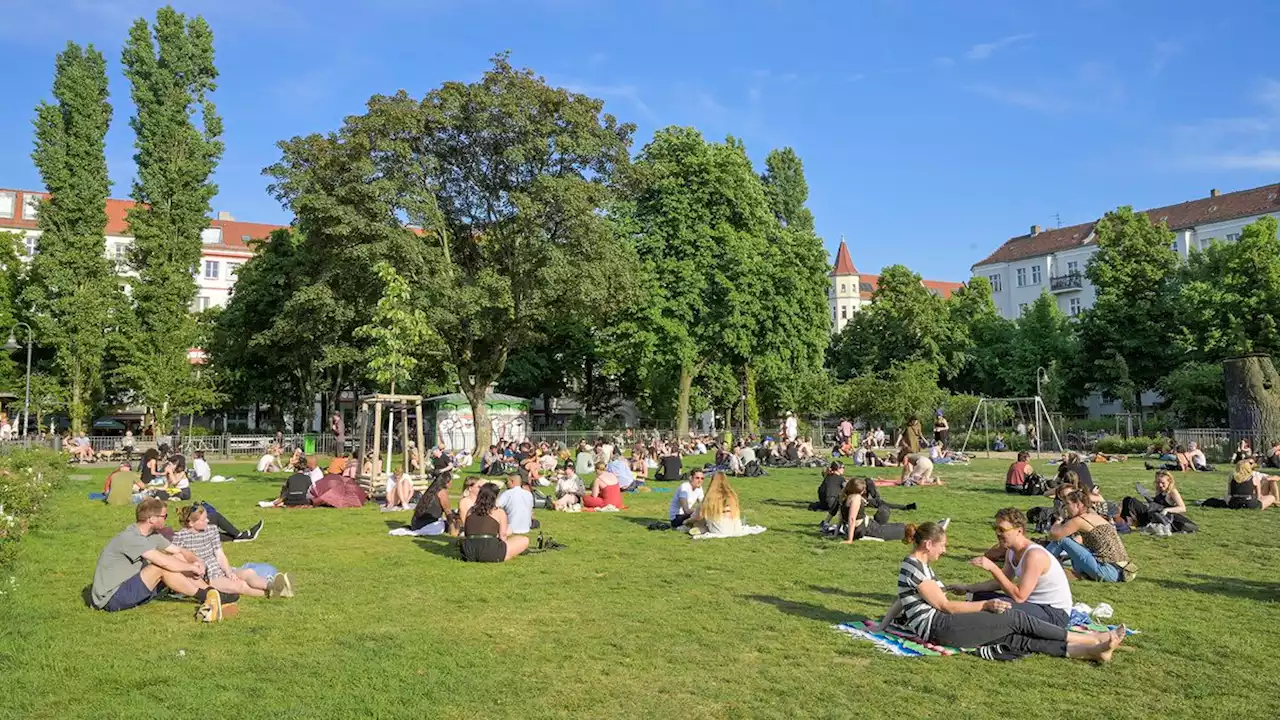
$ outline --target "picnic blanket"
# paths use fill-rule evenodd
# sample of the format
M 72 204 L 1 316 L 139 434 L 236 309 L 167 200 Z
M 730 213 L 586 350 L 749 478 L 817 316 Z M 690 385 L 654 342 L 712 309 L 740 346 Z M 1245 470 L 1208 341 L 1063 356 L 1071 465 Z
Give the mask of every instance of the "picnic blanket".
M 768 529 L 763 526 L 742 525 L 737 532 L 725 533 L 721 532 L 713 533 L 708 533 L 690 534 L 690 538 L 696 540 L 727 538 L 740 537 L 764 533 Z
M 416 530 L 405 527 L 397 528 L 390 530 L 388 534 L 392 536 L 434 536 L 443 535 L 447 529 L 445 521 L 442 519 L 432 523 L 428 524 Z
M 908 631 L 893 625 L 886 629 L 882 630 L 863 621 L 854 621 L 831 626 L 836 630 L 857 638 L 872 642 L 882 651 L 892 655 L 903 657 L 942 657 L 974 652 L 974 649 L 966 649 L 950 647 L 927 642 L 915 637 Z M 1080 632 L 1113 630 L 1117 627 L 1092 623 L 1087 625 L 1077 624 L 1068 629 L 1074 632 Z M 1138 630 L 1128 629 L 1125 636 L 1137 634 Z

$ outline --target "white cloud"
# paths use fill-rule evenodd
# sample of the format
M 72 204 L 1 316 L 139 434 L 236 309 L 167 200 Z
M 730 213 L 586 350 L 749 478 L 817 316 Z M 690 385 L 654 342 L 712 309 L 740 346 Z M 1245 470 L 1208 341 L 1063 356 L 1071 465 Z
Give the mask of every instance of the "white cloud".
M 1028 33 L 1020 33 L 1007 36 L 991 42 L 975 44 L 967 51 L 966 56 L 969 60 L 985 60 L 1000 50 L 1032 39 L 1035 35 Z
M 1071 103 L 1065 97 L 1054 93 L 1019 90 L 988 85 L 970 85 L 963 88 L 969 91 L 1001 103 L 1034 111 L 1048 113 L 1058 113 L 1071 107 Z
M 1251 98 L 1260 109 L 1256 114 L 1231 117 L 1208 118 L 1201 121 L 1176 125 L 1171 130 L 1174 149 L 1172 155 L 1174 164 L 1191 169 L 1205 169 L 1273 172 L 1280 168 L 1280 133 L 1280 81 L 1265 77 L 1257 86 Z

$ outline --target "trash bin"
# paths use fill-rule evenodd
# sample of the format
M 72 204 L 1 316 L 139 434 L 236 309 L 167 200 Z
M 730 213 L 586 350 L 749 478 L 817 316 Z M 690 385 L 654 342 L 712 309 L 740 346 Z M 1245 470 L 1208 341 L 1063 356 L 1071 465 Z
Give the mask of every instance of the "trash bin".
M 53 436 L 53 449 L 56 453 L 62 451 L 63 447 L 63 437 L 55 433 Z
M 305 455 L 311 455 L 315 453 L 316 440 L 314 436 L 308 436 L 310 435 L 304 437 L 303 446 Z

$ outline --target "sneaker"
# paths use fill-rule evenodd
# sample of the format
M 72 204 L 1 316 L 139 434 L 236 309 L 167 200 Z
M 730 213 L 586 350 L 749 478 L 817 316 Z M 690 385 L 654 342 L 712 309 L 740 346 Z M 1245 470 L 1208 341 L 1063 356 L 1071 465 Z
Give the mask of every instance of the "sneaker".
M 265 520 L 260 519 L 256 524 L 249 529 L 250 539 L 252 540 L 256 540 L 264 526 Z
M 1162 526 L 1155 523 L 1151 523 L 1142 528 L 1141 532 L 1146 535 L 1158 536 L 1161 535 L 1160 528 Z
M 1144 462 L 1144 468 L 1149 471 L 1153 471 L 1156 469 L 1154 465 L 1149 462 Z
M 914 503 L 909 503 L 903 507 L 903 511 L 913 511 L 917 509 L 917 504 L 913 502 Z
M 821 533 L 825 534 L 829 532 L 830 526 L 825 520 L 820 523 L 819 529 Z
M 1135 489 L 1140 496 L 1149 501 L 1150 497 L 1149 493 L 1145 487 L 1138 481 L 1135 485 Z M 1149 466 L 1148 469 L 1152 469 Z
M 949 518 L 945 518 L 939 522 L 939 526 L 944 530 L 944 532 L 948 529 L 951 519 Z
M 222 600 L 219 592 L 212 588 L 208 588 L 204 593 L 204 598 L 202 603 L 196 610 L 195 617 L 197 621 L 207 623 L 218 622 L 223 619 L 223 615 Z
M 290 598 L 294 596 L 291 580 L 287 574 L 282 572 L 275 575 L 272 579 L 269 586 L 270 597 L 275 598 Z
M 1173 534 L 1171 526 L 1169 524 L 1161 523 L 1159 527 L 1159 534 L 1164 537 L 1169 537 Z

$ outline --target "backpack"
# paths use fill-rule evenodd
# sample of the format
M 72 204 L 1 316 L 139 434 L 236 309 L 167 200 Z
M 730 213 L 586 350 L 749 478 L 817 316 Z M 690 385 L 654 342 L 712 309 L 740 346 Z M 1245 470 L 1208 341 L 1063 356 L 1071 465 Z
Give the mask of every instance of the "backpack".
M 1033 472 L 1028 474 L 1025 479 L 1022 488 L 1021 493 L 1026 496 L 1039 495 L 1044 495 L 1048 490 L 1047 482 L 1043 476 Z
M 766 473 L 758 461 L 752 461 L 745 466 L 743 475 L 746 477 L 762 477 L 768 475 Z

